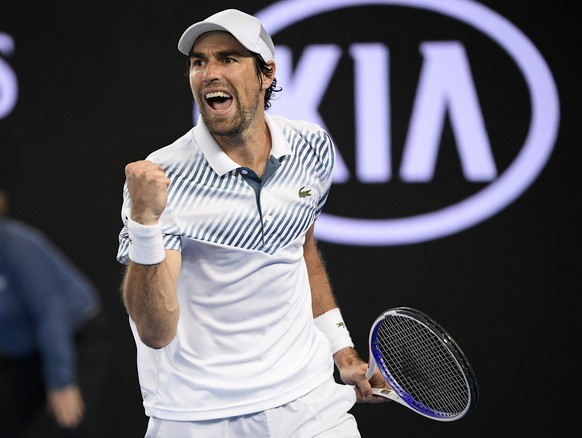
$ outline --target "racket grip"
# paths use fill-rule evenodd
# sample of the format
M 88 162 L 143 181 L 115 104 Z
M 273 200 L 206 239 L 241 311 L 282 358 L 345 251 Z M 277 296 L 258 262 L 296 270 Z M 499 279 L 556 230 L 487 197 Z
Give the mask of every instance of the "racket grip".
M 390 400 L 392 400 L 400 403 L 403 404 L 403 403 L 400 398 L 393 390 L 385 388 L 373 388 L 372 391 L 374 395 L 380 396 Z

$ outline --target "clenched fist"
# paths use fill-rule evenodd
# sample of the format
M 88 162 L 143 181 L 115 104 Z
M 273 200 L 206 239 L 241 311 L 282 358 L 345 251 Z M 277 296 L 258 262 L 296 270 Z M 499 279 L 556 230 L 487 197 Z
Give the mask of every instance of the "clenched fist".
M 157 223 L 166 206 L 167 200 L 167 191 L 170 181 L 161 167 L 153 162 L 143 160 L 128 164 L 125 169 L 127 184 L 129 193 L 131 200 L 131 219 L 145 225 L 152 225 Z

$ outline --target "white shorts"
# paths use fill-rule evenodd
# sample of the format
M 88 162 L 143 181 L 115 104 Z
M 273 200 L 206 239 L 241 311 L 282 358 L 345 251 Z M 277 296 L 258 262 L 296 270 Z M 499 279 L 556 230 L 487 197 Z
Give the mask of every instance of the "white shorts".
M 355 418 L 348 412 L 356 402 L 356 396 L 353 387 L 336 383 L 332 378 L 330 380 L 306 395 L 282 406 L 257 413 L 222 419 L 190 422 L 165 420 L 157 418 L 150 418 L 145 438 L 304 438 L 361 438 Z

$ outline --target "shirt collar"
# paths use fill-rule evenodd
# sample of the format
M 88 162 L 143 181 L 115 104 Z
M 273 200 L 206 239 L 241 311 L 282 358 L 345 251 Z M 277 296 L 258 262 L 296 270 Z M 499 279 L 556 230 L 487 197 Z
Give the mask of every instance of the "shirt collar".
M 272 144 L 271 153 L 272 156 L 279 160 L 281 157 L 292 154 L 291 147 L 284 134 L 282 129 L 276 122 L 274 118 L 267 114 L 265 114 L 266 123 L 271 135 Z
M 216 173 L 221 176 L 241 166 L 230 158 L 219 146 L 209 132 L 201 117 L 194 129 L 193 135 L 205 158 Z M 278 159 L 286 155 L 291 155 L 291 148 L 284 135 L 282 130 L 276 123 L 271 116 L 265 114 L 266 123 L 271 135 L 272 146 L 270 155 Z

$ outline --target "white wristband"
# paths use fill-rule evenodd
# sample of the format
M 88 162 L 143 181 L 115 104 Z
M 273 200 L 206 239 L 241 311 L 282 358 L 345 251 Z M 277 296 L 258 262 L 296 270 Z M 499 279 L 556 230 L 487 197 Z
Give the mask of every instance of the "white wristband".
M 340 350 L 347 347 L 355 347 L 343 319 L 339 308 L 335 308 L 328 311 L 314 319 L 314 322 L 317 328 L 325 334 L 331 346 L 332 354 L 334 354 Z
M 127 226 L 129 237 L 129 258 L 136 263 L 146 265 L 153 265 L 162 262 L 165 258 L 165 251 L 161 223 L 153 225 L 144 225 L 136 222 L 128 217 Z

